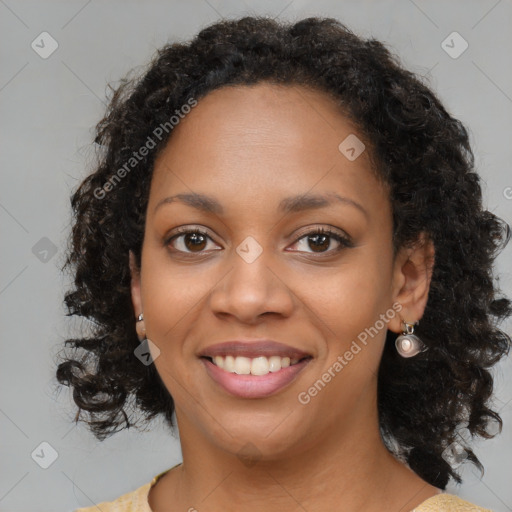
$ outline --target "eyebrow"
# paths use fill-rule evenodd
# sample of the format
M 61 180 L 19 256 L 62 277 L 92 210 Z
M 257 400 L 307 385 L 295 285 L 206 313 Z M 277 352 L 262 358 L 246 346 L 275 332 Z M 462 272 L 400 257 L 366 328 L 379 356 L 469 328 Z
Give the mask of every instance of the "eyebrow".
M 323 208 L 331 205 L 335 202 L 353 206 L 359 210 L 368 218 L 368 213 L 361 204 L 349 198 L 331 192 L 323 195 L 310 193 L 288 197 L 283 199 L 279 204 L 278 211 L 284 214 L 294 213 L 303 211 Z M 162 199 L 156 206 L 154 210 L 155 211 L 165 204 L 180 202 L 206 213 L 221 215 L 224 213 L 224 209 L 220 203 L 213 197 L 197 193 L 182 193 Z

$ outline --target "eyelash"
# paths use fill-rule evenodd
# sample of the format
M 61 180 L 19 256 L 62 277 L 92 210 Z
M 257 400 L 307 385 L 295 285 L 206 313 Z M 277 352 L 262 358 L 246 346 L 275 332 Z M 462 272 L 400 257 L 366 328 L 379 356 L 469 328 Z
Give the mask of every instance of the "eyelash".
M 331 249 L 323 252 L 315 253 L 306 253 L 309 254 L 316 254 L 320 256 L 340 251 L 345 248 L 350 248 L 354 246 L 350 239 L 329 228 L 317 228 L 302 234 L 294 243 L 293 245 L 304 238 L 316 235 L 325 235 L 335 239 L 341 245 L 336 249 Z M 166 246 L 170 245 L 175 240 L 181 236 L 188 234 L 198 234 L 208 238 L 213 241 L 207 232 L 199 228 L 187 228 L 178 228 L 177 232 L 165 241 Z M 201 254 L 201 252 L 198 253 L 188 252 L 177 250 L 177 252 L 188 255 Z

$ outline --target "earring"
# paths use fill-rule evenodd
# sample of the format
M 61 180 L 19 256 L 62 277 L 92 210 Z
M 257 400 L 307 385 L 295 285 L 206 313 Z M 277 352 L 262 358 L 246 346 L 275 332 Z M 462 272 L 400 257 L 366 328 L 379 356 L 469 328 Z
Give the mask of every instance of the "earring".
M 396 348 L 401 357 L 408 358 L 417 355 L 418 353 L 426 351 L 428 347 L 426 347 L 419 337 L 414 334 L 414 325 L 403 321 L 404 328 L 402 334 L 397 337 L 395 343 Z
M 140 341 L 142 341 L 147 337 L 145 336 L 146 332 L 145 326 L 143 322 L 144 318 L 143 317 L 143 313 L 142 313 L 137 316 L 136 325 L 136 330 L 139 340 Z
M 160 356 L 160 351 L 157 345 L 147 338 L 143 315 L 141 312 L 136 319 L 136 331 L 140 344 L 135 348 L 134 353 L 137 358 L 146 366 L 152 364 L 156 358 Z

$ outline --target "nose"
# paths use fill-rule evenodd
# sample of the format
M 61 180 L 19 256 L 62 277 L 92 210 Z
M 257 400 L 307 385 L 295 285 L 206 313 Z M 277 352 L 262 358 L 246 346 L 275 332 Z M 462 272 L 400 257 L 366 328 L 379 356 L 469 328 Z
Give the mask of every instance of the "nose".
M 269 250 L 265 250 L 253 261 L 249 258 L 245 258 L 243 252 L 239 253 L 233 250 L 228 262 L 229 270 L 213 290 L 210 295 L 210 306 L 214 314 L 225 317 L 233 317 L 242 323 L 253 324 L 260 322 L 263 316 L 273 315 L 281 317 L 288 317 L 292 314 L 295 302 L 293 294 L 280 265 L 276 265 Z

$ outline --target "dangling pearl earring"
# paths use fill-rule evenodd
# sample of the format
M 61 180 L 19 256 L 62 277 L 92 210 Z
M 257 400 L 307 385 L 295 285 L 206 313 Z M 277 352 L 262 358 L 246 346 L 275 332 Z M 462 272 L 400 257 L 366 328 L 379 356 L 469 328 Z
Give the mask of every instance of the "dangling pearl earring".
M 140 341 L 142 341 L 147 337 L 145 336 L 146 332 L 145 326 L 143 322 L 144 318 L 143 317 L 143 313 L 142 313 L 138 315 L 136 322 L 136 330 L 139 340 Z
M 397 337 L 395 343 L 396 348 L 401 357 L 407 358 L 412 357 L 427 350 L 427 348 L 418 336 L 414 335 L 414 325 L 403 321 L 404 328 L 402 334 Z

